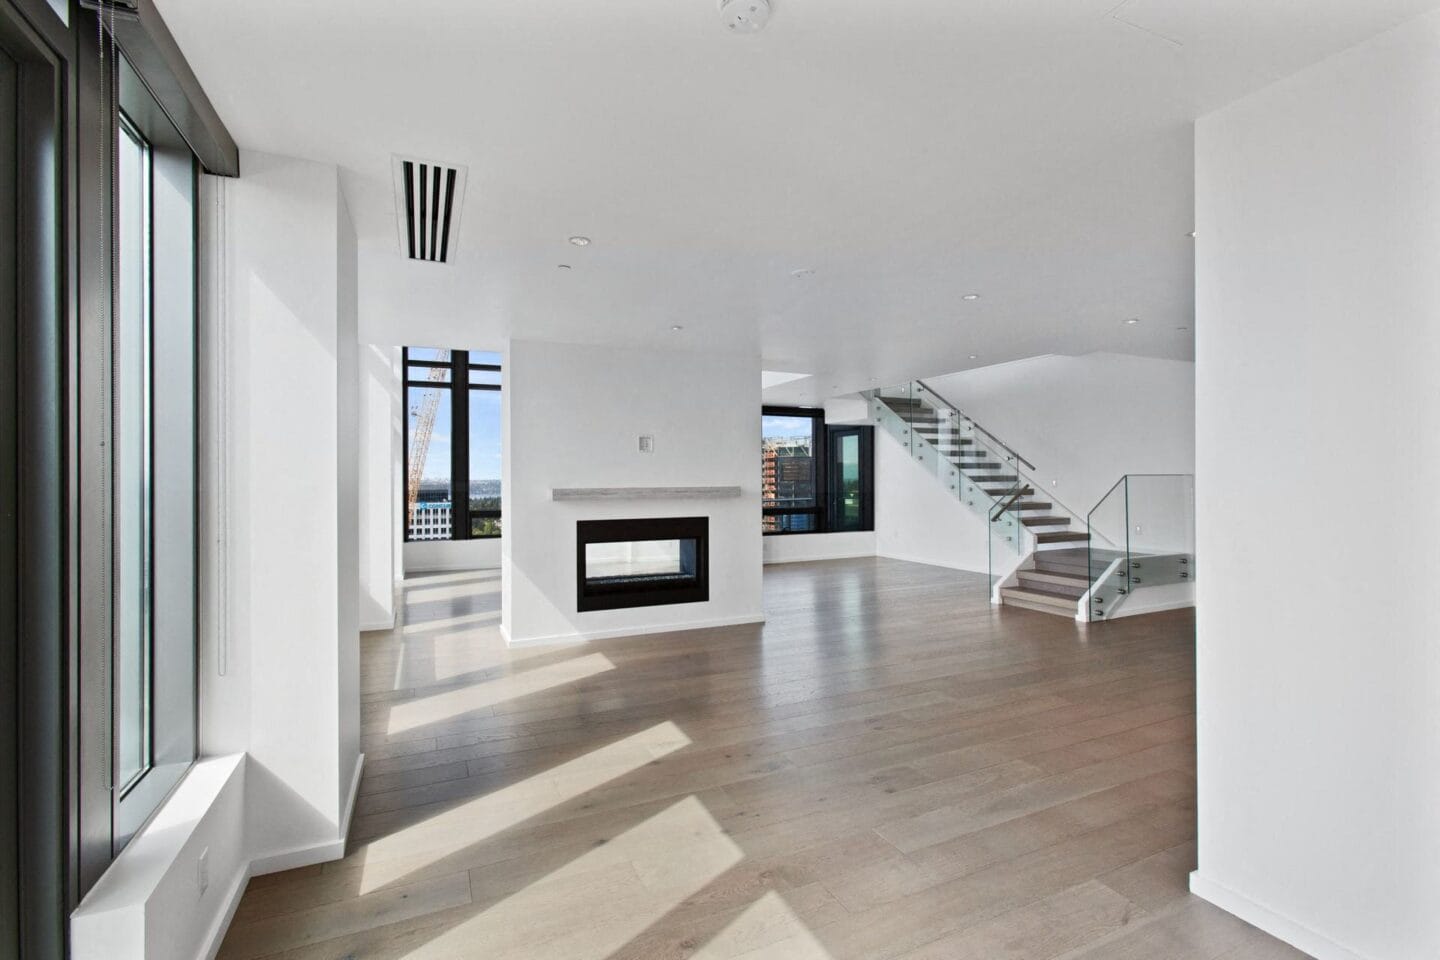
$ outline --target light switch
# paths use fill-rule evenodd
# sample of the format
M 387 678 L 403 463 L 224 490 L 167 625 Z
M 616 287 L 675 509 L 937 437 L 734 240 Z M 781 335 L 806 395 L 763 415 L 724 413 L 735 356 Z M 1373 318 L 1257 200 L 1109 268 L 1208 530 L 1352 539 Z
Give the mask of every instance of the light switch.
M 647 454 L 654 452 L 654 438 L 650 435 L 641 435 L 638 439 L 638 446 L 639 452 Z

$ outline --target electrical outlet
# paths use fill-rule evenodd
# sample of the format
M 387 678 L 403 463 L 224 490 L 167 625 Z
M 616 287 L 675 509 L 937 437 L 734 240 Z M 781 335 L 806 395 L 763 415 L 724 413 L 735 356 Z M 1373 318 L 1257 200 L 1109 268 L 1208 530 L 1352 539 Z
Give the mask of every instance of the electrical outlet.
M 654 437 L 651 435 L 641 435 L 638 439 L 638 448 L 640 453 L 648 454 L 654 452 Z
M 200 854 L 197 861 L 197 884 L 200 895 L 204 894 L 208 888 L 209 882 L 208 856 L 209 852 L 207 846 Z

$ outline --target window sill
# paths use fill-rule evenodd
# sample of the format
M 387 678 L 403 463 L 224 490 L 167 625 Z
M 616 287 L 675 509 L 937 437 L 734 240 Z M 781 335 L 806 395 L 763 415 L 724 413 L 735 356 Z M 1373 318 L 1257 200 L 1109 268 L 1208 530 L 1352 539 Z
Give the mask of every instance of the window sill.
M 234 871 L 244 814 L 244 754 L 238 754 L 195 762 L 149 822 L 130 841 L 70 917 L 72 960 L 112 960 L 116 957 L 160 956 L 150 949 L 160 943 L 193 943 L 221 928 L 238 898 L 237 882 L 242 888 L 245 875 Z M 208 886 L 202 891 L 199 886 L 199 857 L 207 852 Z

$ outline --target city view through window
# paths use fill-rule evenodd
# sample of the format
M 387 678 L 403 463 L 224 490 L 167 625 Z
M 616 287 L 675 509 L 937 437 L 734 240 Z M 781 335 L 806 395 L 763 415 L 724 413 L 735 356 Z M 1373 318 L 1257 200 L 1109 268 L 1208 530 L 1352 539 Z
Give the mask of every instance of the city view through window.
M 816 419 L 810 416 L 764 415 L 762 421 L 762 507 L 766 512 L 762 517 L 762 530 L 768 533 L 816 531 L 818 516 L 816 509 L 819 505 L 816 478 Z M 780 513 L 785 509 L 808 512 Z
M 407 540 L 439 540 L 495 537 L 501 534 L 501 434 L 500 355 L 492 353 L 452 351 L 432 348 L 409 348 L 406 352 L 407 458 Z M 468 528 L 456 529 L 457 513 L 454 507 L 458 490 L 466 492 Z M 452 383 L 456 370 L 468 370 L 468 383 L 459 385 Z M 466 398 L 463 407 L 456 409 L 456 394 Z

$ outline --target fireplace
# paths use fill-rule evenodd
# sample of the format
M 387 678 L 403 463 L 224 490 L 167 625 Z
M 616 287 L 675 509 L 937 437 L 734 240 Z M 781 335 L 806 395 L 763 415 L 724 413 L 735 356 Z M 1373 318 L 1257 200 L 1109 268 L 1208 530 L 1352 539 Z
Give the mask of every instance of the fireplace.
M 708 600 L 708 517 L 577 521 L 577 609 L 582 612 L 670 604 L 704 602 Z

